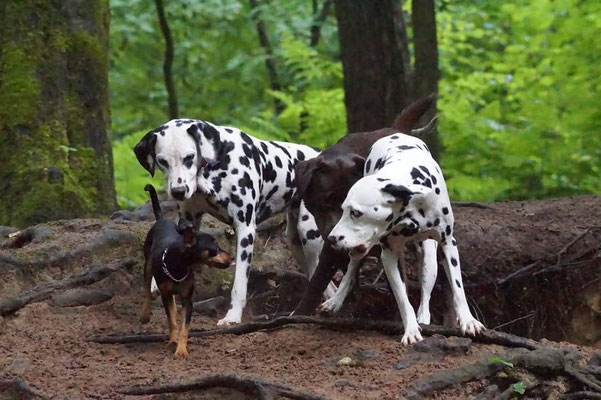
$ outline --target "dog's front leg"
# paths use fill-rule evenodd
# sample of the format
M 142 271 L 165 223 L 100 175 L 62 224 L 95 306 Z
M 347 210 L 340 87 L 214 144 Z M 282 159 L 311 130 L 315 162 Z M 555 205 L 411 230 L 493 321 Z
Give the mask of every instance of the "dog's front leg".
M 244 222 L 236 224 L 237 243 L 236 260 L 234 280 L 231 295 L 231 304 L 230 308 L 223 319 L 218 322 L 218 326 L 237 324 L 241 322 L 242 313 L 246 303 L 247 287 L 250 271 L 254 245 L 255 235 L 255 230 L 254 215 L 249 225 Z
M 351 291 L 355 284 L 356 276 L 356 272 L 361 263 L 362 257 L 351 257 L 345 274 L 341 282 L 339 287 L 333 296 L 319 306 L 319 311 L 332 312 L 337 312 L 342 306 L 346 298 Z
M 437 252 L 438 242 L 432 239 L 428 239 L 418 243 L 416 243 L 416 247 L 418 256 L 418 263 L 420 271 L 420 276 L 419 276 L 421 291 L 421 300 L 417 315 L 417 321 L 421 324 L 430 324 L 431 318 L 429 307 L 430 300 L 432 291 L 436 281 L 438 269 L 437 258 Z
M 462 280 L 459 255 L 455 240 L 450 234 L 442 244 L 442 250 L 445 258 L 443 261 L 444 268 L 452 290 L 453 304 L 462 333 L 472 335 L 476 335 L 485 329 L 484 325 L 474 318 L 469 308 L 465 294 Z
M 177 315 L 175 299 L 173 295 L 162 295 L 161 297 L 167 317 L 170 336 L 168 344 L 173 343 L 177 343 L 178 333 L 177 326 L 176 313 Z
M 381 257 L 384 269 L 398 306 L 403 322 L 405 331 L 401 341 L 403 345 L 411 344 L 423 340 L 413 307 L 410 303 L 407 293 L 405 283 L 402 279 L 399 270 L 399 263 L 403 262 L 404 256 L 403 252 L 396 254 L 389 249 L 382 249 Z
M 182 308 L 181 312 L 182 324 L 180 329 L 177 343 L 177 347 L 175 353 L 176 356 L 187 357 L 188 353 L 187 348 L 188 335 L 191 319 L 193 308 L 192 300 L 192 296 L 193 288 L 188 293 L 182 294 Z

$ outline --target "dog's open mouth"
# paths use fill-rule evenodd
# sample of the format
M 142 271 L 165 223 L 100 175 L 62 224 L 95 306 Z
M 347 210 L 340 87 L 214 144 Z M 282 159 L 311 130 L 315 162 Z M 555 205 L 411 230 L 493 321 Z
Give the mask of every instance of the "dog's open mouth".
M 204 262 L 210 267 L 216 268 L 223 269 L 229 268 L 233 263 L 232 257 L 227 253 L 226 252 L 222 252 Z

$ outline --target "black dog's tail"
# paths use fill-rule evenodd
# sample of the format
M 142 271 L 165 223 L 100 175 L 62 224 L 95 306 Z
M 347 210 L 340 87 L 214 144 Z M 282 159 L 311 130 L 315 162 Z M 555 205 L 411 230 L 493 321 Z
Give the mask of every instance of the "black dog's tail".
M 149 192 L 152 204 L 152 205 L 156 220 L 158 220 L 162 218 L 160 205 L 158 198 L 157 193 L 153 185 L 149 184 L 147 184 L 144 189 L 145 191 Z

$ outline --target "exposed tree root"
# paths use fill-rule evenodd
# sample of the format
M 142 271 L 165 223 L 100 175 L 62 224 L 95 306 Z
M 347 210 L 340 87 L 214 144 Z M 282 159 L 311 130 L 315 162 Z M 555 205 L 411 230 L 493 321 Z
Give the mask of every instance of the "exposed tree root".
M 98 252 L 105 249 L 127 244 L 134 245 L 140 245 L 140 239 L 131 232 L 116 229 L 104 228 L 91 242 L 82 244 L 70 251 L 65 251 L 61 249 L 46 257 L 41 257 L 28 260 L 19 259 L 11 254 L 0 254 L 0 263 L 4 263 L 12 266 L 21 268 L 30 267 L 43 268 L 41 267 L 64 264 Z M 29 233 L 23 233 L 24 237 L 28 237 Z M 22 232 L 29 232 L 27 229 Z M 17 239 L 21 241 L 25 239 Z
M 579 391 L 581 392 L 576 392 L 562 395 L 561 399 L 564 400 L 586 400 L 601 399 L 601 394 L 599 393 L 592 392 L 588 391 Z
M 566 393 L 563 398 L 601 398 L 601 387 L 599 381 L 578 365 L 581 355 L 577 352 L 548 347 L 534 350 L 514 349 L 494 359 L 481 360 L 475 363 L 437 372 L 429 376 L 412 383 L 404 394 L 408 398 L 419 398 L 453 385 L 466 383 L 470 381 L 490 378 L 502 370 L 508 367 L 508 363 L 512 363 L 514 368 L 522 368 L 533 374 L 544 377 L 563 375 L 573 379 L 575 383 L 582 385 L 589 391 L 580 393 L 574 397 Z M 513 393 L 510 388 L 501 394 L 501 399 Z M 596 397 L 579 397 L 581 393 L 593 393 Z
M 93 265 L 84 271 L 59 281 L 52 281 L 41 284 L 17 296 L 0 299 L 0 315 L 4 316 L 8 314 L 13 313 L 30 303 L 42 301 L 48 298 L 56 291 L 89 285 L 104 279 L 114 272 L 126 268 L 131 268 L 135 263 L 134 259 L 130 258 L 126 258 L 117 261 L 108 266 Z
M 299 400 L 317 400 L 322 399 L 322 397 L 302 392 L 285 385 L 278 383 L 266 381 L 260 378 L 242 378 L 232 374 L 219 374 L 206 376 L 190 382 L 152 386 L 138 386 L 122 388 L 117 390 L 118 393 L 126 395 L 147 395 L 190 391 L 207 389 L 217 387 L 222 387 L 231 388 L 244 393 L 255 395 L 258 399 L 269 400 L 279 397 L 284 397 Z
M 43 394 L 37 390 L 28 385 L 23 379 L 19 378 L 14 379 L 6 380 L 0 380 L 0 394 L 2 394 L 1 398 L 4 399 L 4 398 L 8 399 L 15 398 L 26 400 L 47 400 L 51 398 Z
M 310 316 L 286 316 L 267 321 L 254 321 L 223 329 L 204 331 L 191 331 L 189 337 L 205 337 L 215 335 L 228 334 L 239 335 L 262 330 L 272 329 L 293 324 L 313 324 L 336 330 L 357 330 L 378 331 L 390 334 L 398 334 L 403 332 L 402 322 L 390 321 L 379 321 L 359 319 L 327 319 Z M 535 349 L 545 347 L 538 342 L 507 333 L 488 330 L 471 339 L 477 342 L 502 345 L 509 347 L 519 347 L 529 349 Z M 168 340 L 167 334 L 134 334 L 132 335 L 97 336 L 86 339 L 92 342 L 110 344 L 144 342 L 158 342 Z M 445 336 L 463 336 L 459 330 L 435 325 L 423 325 L 421 334 L 430 335 L 439 334 Z

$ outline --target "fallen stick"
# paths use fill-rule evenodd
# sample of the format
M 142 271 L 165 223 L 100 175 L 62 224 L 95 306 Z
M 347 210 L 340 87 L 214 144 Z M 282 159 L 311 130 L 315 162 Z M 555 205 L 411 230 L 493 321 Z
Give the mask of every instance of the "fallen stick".
M 229 334 L 238 335 L 264 330 L 273 329 L 292 324 L 312 324 L 336 330 L 351 330 L 379 331 L 389 334 L 401 334 L 404 330 L 401 322 L 393 321 L 379 321 L 359 319 L 327 319 L 310 316 L 284 316 L 268 321 L 254 321 L 227 328 L 202 331 L 191 331 L 188 337 L 204 337 Z M 487 330 L 471 339 L 476 342 L 501 345 L 511 347 L 525 348 L 531 350 L 543 347 L 539 342 L 507 333 Z M 144 342 L 158 342 L 167 340 L 169 335 L 161 334 L 132 334 L 128 335 L 94 336 L 86 340 L 90 342 L 109 344 Z M 421 325 L 422 334 L 429 335 L 439 334 L 445 336 L 463 336 L 459 330 L 435 325 Z
M 126 268 L 132 267 L 135 263 L 134 259 L 130 258 L 125 258 L 117 261 L 108 266 L 101 266 L 95 265 L 91 266 L 84 271 L 59 281 L 52 281 L 43 283 L 17 296 L 0 299 L 0 315 L 4 316 L 14 312 L 22 308 L 28 304 L 42 301 L 48 298 L 56 291 L 63 290 L 89 285 L 104 279 L 114 272 Z
M 206 376 L 196 380 L 187 382 L 152 386 L 137 386 L 121 388 L 116 391 L 121 394 L 137 396 L 168 393 L 183 392 L 207 389 L 217 387 L 224 387 L 231 388 L 244 393 L 255 395 L 260 399 L 275 399 L 274 394 L 280 397 L 285 397 L 298 400 L 321 400 L 321 397 L 300 391 L 279 383 L 266 381 L 261 378 L 242 378 L 232 374 L 219 374 Z

